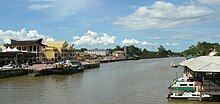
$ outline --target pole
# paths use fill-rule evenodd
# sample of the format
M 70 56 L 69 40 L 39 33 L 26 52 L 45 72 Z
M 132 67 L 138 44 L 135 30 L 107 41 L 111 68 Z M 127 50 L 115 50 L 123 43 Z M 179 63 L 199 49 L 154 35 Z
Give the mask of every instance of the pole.
M 178 72 L 176 72 L 176 81 L 178 77 L 178 74 L 177 76 Z

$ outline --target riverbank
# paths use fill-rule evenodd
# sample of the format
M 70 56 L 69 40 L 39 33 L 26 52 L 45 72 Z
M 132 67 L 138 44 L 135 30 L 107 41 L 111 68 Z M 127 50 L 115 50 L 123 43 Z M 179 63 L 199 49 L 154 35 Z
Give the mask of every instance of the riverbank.
M 50 64 L 41 64 L 30 66 L 26 68 L 10 69 L 4 70 L 0 70 L 0 78 L 3 78 L 14 77 L 26 75 L 31 76 L 41 76 L 57 74 L 64 75 L 77 73 L 82 72 L 85 70 L 89 69 L 98 68 L 100 67 L 100 63 L 98 62 L 81 62 L 81 63 L 84 68 L 85 69 L 71 69 L 67 67 L 68 68 L 56 68 L 52 66 L 54 65 Z

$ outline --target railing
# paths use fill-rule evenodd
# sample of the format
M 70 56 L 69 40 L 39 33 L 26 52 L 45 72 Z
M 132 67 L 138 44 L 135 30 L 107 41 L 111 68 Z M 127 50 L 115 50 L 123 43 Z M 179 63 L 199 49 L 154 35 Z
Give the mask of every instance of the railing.
M 216 92 L 219 92 L 220 94 L 220 80 L 204 80 L 203 83 L 203 87 L 206 92 L 214 92 L 212 91 Z

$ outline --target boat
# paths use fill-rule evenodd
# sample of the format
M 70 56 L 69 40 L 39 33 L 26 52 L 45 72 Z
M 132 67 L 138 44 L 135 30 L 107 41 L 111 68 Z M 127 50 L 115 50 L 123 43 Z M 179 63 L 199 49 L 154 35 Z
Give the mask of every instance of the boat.
M 83 66 L 79 61 L 71 60 L 67 60 L 66 62 L 62 62 L 56 63 L 52 66 L 54 67 L 53 70 L 53 74 L 61 74 L 62 76 L 62 74 L 66 75 L 67 74 L 71 74 L 75 73 L 82 72 L 84 71 L 84 67 Z
M 210 98 L 210 95 L 202 93 L 203 92 L 204 92 L 202 85 L 202 82 L 196 81 L 183 80 L 185 79 L 181 77 L 181 78 L 173 80 L 173 82 L 169 88 L 170 89 L 170 93 L 169 93 L 167 98 L 170 99 L 180 99 L 195 100 L 199 100 L 201 98 L 202 100 L 206 100 L 206 99 Z
M 185 82 L 183 78 L 178 78 L 180 79 L 175 80 L 177 79 L 173 80 L 173 81 L 172 85 L 168 88 L 172 91 L 173 90 L 183 91 L 187 90 L 188 91 L 192 91 L 196 90 L 196 84 L 195 86 L 196 82 L 195 81 L 189 82 L 190 81 Z
M 201 93 L 202 92 L 194 91 L 196 92 L 192 91 L 184 91 L 184 92 L 180 94 L 181 93 L 174 93 L 170 92 L 170 95 L 169 93 L 167 98 L 170 99 L 181 99 L 194 100 L 198 100 L 200 97 L 204 100 L 206 100 L 210 98 L 210 95 Z

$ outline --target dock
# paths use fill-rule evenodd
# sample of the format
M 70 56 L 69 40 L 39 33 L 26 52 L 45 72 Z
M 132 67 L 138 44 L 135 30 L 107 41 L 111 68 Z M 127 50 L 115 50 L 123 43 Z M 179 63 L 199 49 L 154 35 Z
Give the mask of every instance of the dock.
M 87 68 L 88 69 L 99 68 L 100 66 L 100 62 L 84 62 L 86 61 L 82 62 L 81 63 L 86 71 Z
M 12 69 L 8 70 L 0 70 L 0 78 L 14 77 L 19 76 L 26 75 L 29 73 L 24 69 Z
M 130 58 L 128 59 L 114 59 L 104 60 L 100 60 L 100 63 L 104 63 L 115 62 L 124 61 L 135 60 L 139 60 L 139 58 Z
M 61 67 L 63 68 L 54 67 L 53 64 L 36 64 L 32 66 L 30 66 L 23 68 L 10 69 L 4 70 L 0 70 L 0 78 L 2 78 L 13 77 L 26 75 L 31 76 L 39 76 L 54 75 L 52 74 L 59 75 L 66 75 L 71 74 L 78 73 L 82 72 L 87 69 L 99 68 L 100 66 L 100 62 L 88 62 L 85 61 L 81 62 L 81 63 L 83 67 L 84 68 L 72 67 Z

